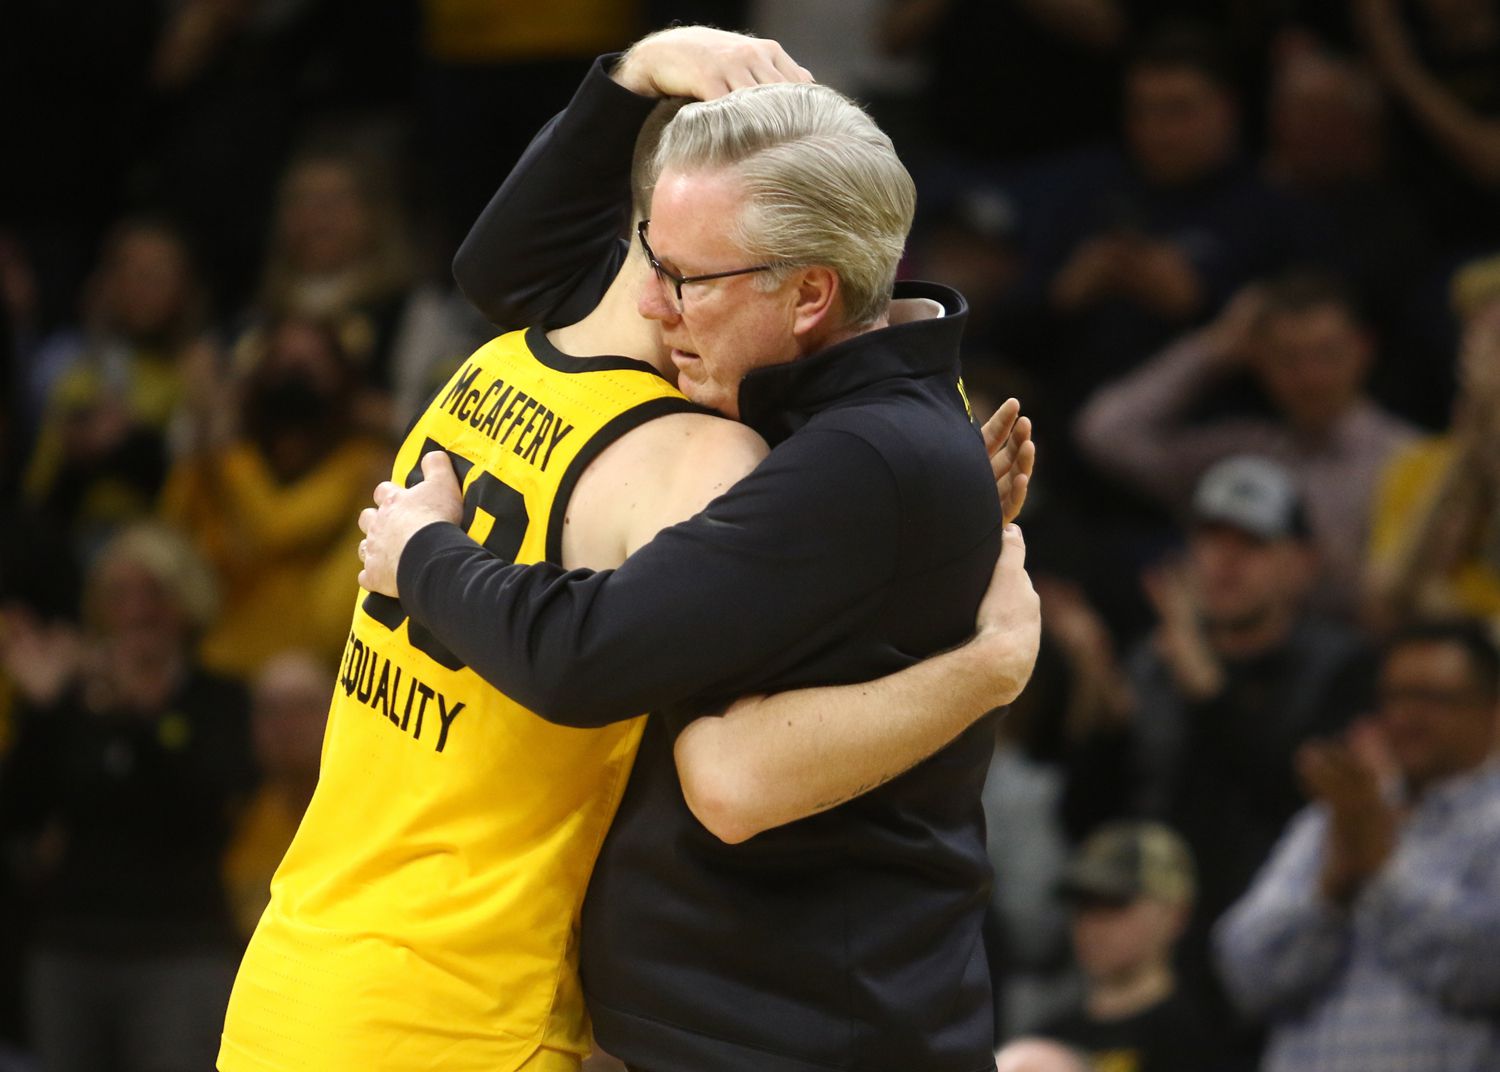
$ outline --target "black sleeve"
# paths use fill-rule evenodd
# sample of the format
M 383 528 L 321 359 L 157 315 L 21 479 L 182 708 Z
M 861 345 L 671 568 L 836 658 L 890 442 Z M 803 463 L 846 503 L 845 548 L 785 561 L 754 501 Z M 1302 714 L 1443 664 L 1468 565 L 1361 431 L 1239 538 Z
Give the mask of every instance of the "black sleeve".
M 658 101 L 634 94 L 615 83 L 606 73 L 615 56 L 598 59 L 567 108 L 540 131 L 477 220 L 454 259 L 454 277 L 466 297 L 495 325 L 509 329 L 537 325 L 549 328 L 574 322 L 590 312 L 618 270 L 627 246 L 621 240 L 629 223 L 631 163 L 637 132 Z
M 883 458 L 863 440 L 846 432 L 805 430 L 778 447 L 758 468 L 695 518 L 665 530 L 613 572 L 567 571 L 553 564 L 513 565 L 491 555 L 451 524 L 433 524 L 419 531 L 406 546 L 399 563 L 398 583 L 404 608 L 485 679 L 550 722 L 586 727 L 764 689 L 801 661 L 859 629 L 883 597 L 895 572 L 901 519 L 896 484 Z

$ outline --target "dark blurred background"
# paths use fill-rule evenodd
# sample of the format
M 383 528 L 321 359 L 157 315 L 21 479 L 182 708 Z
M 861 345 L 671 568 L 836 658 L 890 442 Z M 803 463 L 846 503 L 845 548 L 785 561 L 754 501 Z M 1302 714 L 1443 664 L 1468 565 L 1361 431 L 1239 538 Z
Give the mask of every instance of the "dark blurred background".
M 447 266 L 467 228 L 536 129 L 563 105 L 595 56 L 678 19 L 773 36 L 818 77 L 866 103 L 918 178 L 920 211 L 903 274 L 954 284 L 971 302 L 964 375 L 978 418 L 1016 394 L 1036 423 L 1040 467 L 1024 521 L 1047 626 L 1037 679 L 1002 725 L 987 800 L 997 875 L 992 926 L 1000 1038 L 1047 1030 L 1120 1071 L 1254 1067 L 1276 1015 L 1246 1016 L 1213 967 L 1212 926 L 1247 890 L 1299 808 L 1341 804 L 1308 755 L 1333 741 L 1369 772 L 1416 784 L 1383 737 L 1382 639 L 1427 619 L 1500 620 L 1500 3 L 1490 0 L 776 0 L 675 3 L 661 0 L 6 0 L 0 17 L 0 385 L 0 904 L 0 1069 L 198 1068 L 189 1039 L 214 1038 L 237 957 L 315 781 L 322 723 L 354 591 L 356 519 L 412 414 L 462 357 L 506 325 L 488 325 L 454 290 Z M 1167 922 L 1100 924 L 1101 898 L 1059 899 L 1056 885 L 1090 833 L 1124 819 L 1165 823 L 1196 861 L 1196 896 Z M 1098 999 L 1171 962 L 1173 1019 L 1208 1049 L 1156 1058 L 1159 996 L 1105 1016 Z

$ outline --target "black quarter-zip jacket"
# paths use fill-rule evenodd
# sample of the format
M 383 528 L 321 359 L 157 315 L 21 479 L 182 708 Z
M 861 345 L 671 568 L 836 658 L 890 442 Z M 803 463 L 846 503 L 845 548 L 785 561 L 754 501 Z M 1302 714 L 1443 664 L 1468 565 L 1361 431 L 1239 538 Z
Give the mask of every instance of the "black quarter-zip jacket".
M 568 725 L 594 726 L 652 711 L 631 782 L 601 854 L 585 905 L 581 949 L 586 992 L 600 1042 L 628 1062 L 658 1072 L 974 1072 L 993 1067 L 992 1003 L 979 929 L 988 881 L 980 792 L 993 742 L 993 726 L 984 719 L 930 759 L 864 797 L 733 846 L 719 842 L 690 815 L 677 780 L 671 746 L 683 724 L 742 694 L 881 677 L 966 638 L 999 549 L 1002 524 L 989 466 L 958 389 L 958 347 L 966 308 L 959 294 L 931 284 L 901 284 L 896 296 L 935 299 L 946 315 L 869 332 L 792 363 L 756 370 L 741 383 L 740 412 L 774 448 L 758 468 L 693 519 L 671 527 L 614 571 L 567 571 L 554 564 L 518 566 L 494 558 L 450 524 L 432 524 L 415 535 L 401 557 L 398 581 L 405 609 L 478 673 L 543 717 Z M 609 81 L 599 65 L 564 114 L 540 136 L 474 229 L 455 267 L 462 284 L 487 312 L 522 309 L 542 323 L 576 291 L 608 280 L 621 248 L 606 230 L 604 272 L 584 268 L 578 246 L 547 252 L 547 237 L 578 229 L 560 216 L 526 210 L 548 200 L 578 204 L 577 218 L 606 219 L 608 155 L 618 155 L 650 106 Z M 531 277 L 568 282 L 549 290 Z

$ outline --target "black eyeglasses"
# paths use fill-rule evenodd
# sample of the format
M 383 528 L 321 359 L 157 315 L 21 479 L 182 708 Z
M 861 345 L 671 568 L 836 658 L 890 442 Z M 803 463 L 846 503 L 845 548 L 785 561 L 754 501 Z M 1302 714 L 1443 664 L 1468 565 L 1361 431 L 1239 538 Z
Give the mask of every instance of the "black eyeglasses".
M 774 264 L 767 264 L 718 272 L 687 276 L 678 275 L 665 267 L 656 257 L 647 240 L 647 231 L 650 219 L 642 219 L 637 225 L 637 232 L 645 257 L 665 289 L 670 282 L 670 290 L 675 296 L 675 310 L 680 314 L 683 309 L 683 296 L 682 289 L 685 284 L 702 282 L 771 270 L 778 266 Z

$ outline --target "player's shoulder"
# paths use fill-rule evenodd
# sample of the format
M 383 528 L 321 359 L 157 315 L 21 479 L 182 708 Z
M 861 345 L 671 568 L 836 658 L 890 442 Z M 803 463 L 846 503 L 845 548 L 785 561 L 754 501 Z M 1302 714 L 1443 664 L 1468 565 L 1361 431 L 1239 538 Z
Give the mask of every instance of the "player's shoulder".
M 769 452 L 765 442 L 755 431 L 737 422 L 710 413 L 689 411 L 666 414 L 644 422 L 623 435 L 606 453 L 613 456 L 609 462 L 639 471 L 653 471 L 665 477 L 687 465 L 698 471 L 721 470 L 734 473 L 736 478 L 755 466 Z
M 725 488 L 753 469 L 769 451 L 763 439 L 751 429 L 732 420 L 702 411 L 673 412 L 649 419 L 619 436 L 592 460 L 580 479 L 580 492 L 588 485 L 609 487 L 646 486 L 662 492 L 686 484 L 690 489 L 713 485 Z
M 626 555 L 651 539 L 661 529 L 691 517 L 756 467 L 768 451 L 763 440 L 750 429 L 726 419 L 697 411 L 658 416 L 621 435 L 588 464 L 571 496 L 568 513 L 595 538 L 608 538 L 611 548 L 619 540 Z
M 647 422 L 631 433 L 638 436 L 642 446 L 676 451 L 689 447 L 705 451 L 746 452 L 764 456 L 768 449 L 764 439 L 750 427 L 739 422 L 705 411 L 688 411 L 669 414 Z

